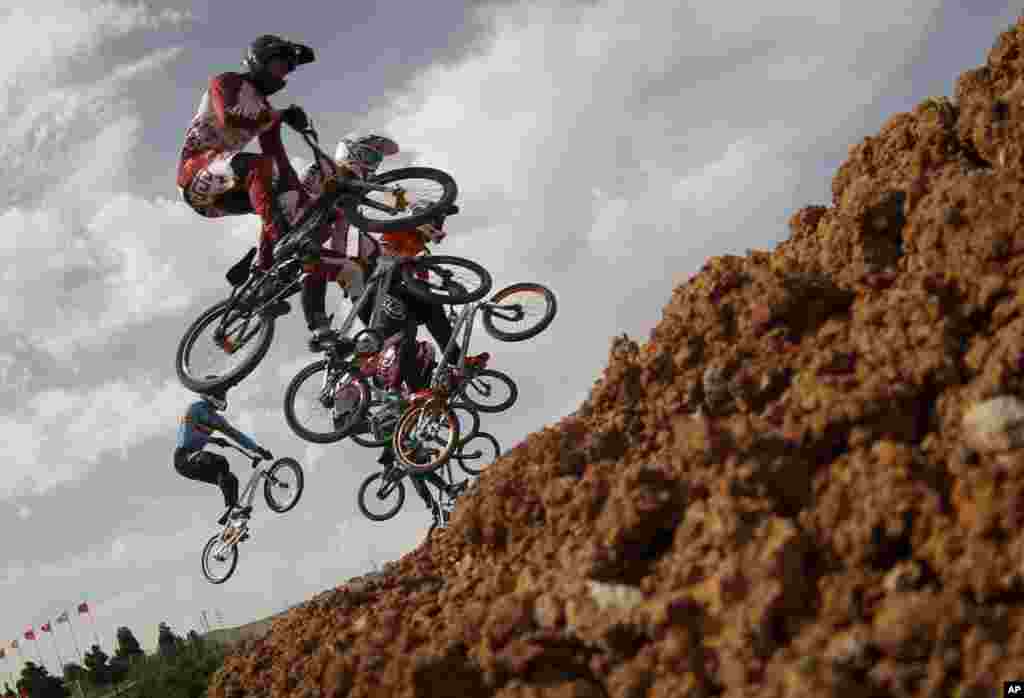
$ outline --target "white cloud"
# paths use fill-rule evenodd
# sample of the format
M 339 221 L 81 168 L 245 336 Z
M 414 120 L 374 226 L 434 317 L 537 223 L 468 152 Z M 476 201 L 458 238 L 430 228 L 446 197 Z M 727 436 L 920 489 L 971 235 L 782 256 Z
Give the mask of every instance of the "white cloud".
M 182 48 L 168 45 L 138 57 L 108 61 L 115 52 L 99 50 L 106 43 L 135 33 L 176 27 L 191 19 L 190 13 L 172 10 L 154 11 L 139 3 L 43 0 L 8 12 L 0 29 L 0 114 L 7 124 L 0 146 L 0 195 L 7 194 L 0 218 L 5 233 L 0 252 L 5 271 L 0 280 L 0 305 L 7 315 L 9 328 L 66 360 L 78 346 L 94 346 L 125 325 L 183 308 L 204 284 L 192 284 L 177 266 L 192 242 L 185 237 L 185 205 L 166 202 L 134 202 L 128 197 L 119 197 L 132 156 L 141 145 L 142 124 L 132 97 L 138 85 L 180 57 Z M 218 254 L 206 255 L 200 267 L 222 261 Z M 127 213 L 142 216 L 126 222 Z
M 32 342 L 61 358 L 68 358 L 75 349 L 100 346 L 112 333 L 134 324 L 148 322 L 159 316 L 183 311 L 204 290 L 226 287 L 222 273 L 240 252 L 224 235 L 225 226 L 218 220 L 205 231 L 196 231 L 197 216 L 182 202 L 160 199 L 150 201 L 126 194 L 113 196 L 79 229 L 58 209 L 25 210 L 14 207 L 0 214 L 0 224 L 5 230 L 4 242 L 0 242 L 0 260 L 6 268 L 0 279 L 0 308 L 7 314 L 9 330 L 25 334 Z
M 690 241 L 730 230 L 718 216 L 741 222 L 794 187 L 787 148 L 797 138 L 824 133 L 855 104 L 869 102 L 923 31 L 909 22 L 864 55 L 859 31 L 874 26 L 875 12 L 832 3 L 790 3 L 781 15 L 775 6 L 737 8 L 720 2 L 634 4 L 616 0 L 578 9 L 531 5 L 489 9 L 500 32 L 490 47 L 459 64 L 426 70 L 408 95 L 398 100 L 397 114 L 380 111 L 367 120 L 394 134 L 404 149 L 417 152 L 419 161 L 455 174 L 465 217 L 500 241 L 474 236 L 475 258 L 492 262 L 496 273 L 507 265 L 509 246 L 531 251 L 520 260 L 524 271 L 535 269 L 563 244 L 575 249 L 590 244 L 599 255 L 609 254 L 608 241 L 627 251 L 630 269 L 640 269 L 653 257 L 661 268 L 666 258 L 707 255 Z M 923 20 L 936 4 L 906 2 L 898 12 Z M 843 80 L 826 67 L 848 61 L 862 68 Z M 565 280 L 578 286 L 593 272 L 583 265 Z M 457 216 L 449 224 L 455 239 L 465 230 Z M 598 189 L 608 201 L 595 207 L 593 190 Z
M 104 452 L 114 451 L 125 459 L 129 450 L 155 435 L 169 433 L 190 394 L 175 381 L 168 380 L 162 384 L 118 381 L 83 390 L 52 389 L 38 393 L 12 416 L 0 417 L 0 431 L 4 432 L 6 447 L 4 466 L 8 476 L 0 489 L 0 497 L 8 497 L 21 493 L 42 494 L 62 483 L 77 481 L 93 469 Z

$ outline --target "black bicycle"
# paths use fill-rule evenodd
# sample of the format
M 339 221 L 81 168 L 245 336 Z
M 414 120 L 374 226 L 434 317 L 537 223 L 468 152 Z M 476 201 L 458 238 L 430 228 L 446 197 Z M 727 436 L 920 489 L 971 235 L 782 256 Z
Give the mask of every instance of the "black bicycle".
M 250 267 L 257 251 L 254 247 L 226 273 L 226 278 L 231 288 L 229 296 L 203 312 L 190 326 L 180 341 L 176 353 L 176 373 L 184 386 L 196 393 L 231 386 L 247 377 L 264 358 L 272 342 L 276 318 L 290 311 L 285 300 L 300 291 L 303 279 L 318 265 L 331 266 L 330 260 L 319 260 L 321 229 L 332 221 L 334 208 L 341 206 L 350 224 L 371 232 L 406 230 L 431 220 L 455 201 L 458 191 L 454 178 L 441 170 L 424 167 L 399 168 L 361 179 L 342 169 L 319 148 L 317 132 L 311 127 L 300 132 L 327 177 L 322 194 L 307 207 L 290 231 L 275 244 L 273 265 L 266 273 L 253 274 Z M 446 263 L 465 266 L 468 260 L 434 257 L 426 271 L 443 267 Z M 474 271 L 483 272 L 482 268 L 470 262 Z M 477 297 L 487 294 L 488 286 Z
M 405 502 L 406 493 L 403 481 L 410 474 L 409 469 L 396 460 L 378 472 L 370 475 L 360 485 L 357 496 L 358 507 L 365 516 L 374 521 L 389 520 L 398 514 Z M 487 432 L 478 432 L 475 436 L 462 443 L 453 458 L 468 475 L 479 475 L 484 467 L 498 458 L 500 454 L 500 447 L 495 437 Z M 436 507 L 439 515 L 430 531 L 438 526 L 445 527 L 458 497 L 452 495 L 429 480 L 425 480 L 424 484 L 434 484 L 438 491 L 437 498 L 431 497 L 431 508 Z M 442 468 L 443 478 L 447 485 L 456 485 L 450 461 Z
M 391 288 L 397 277 L 412 294 L 429 303 L 450 306 L 471 304 L 482 298 L 492 289 L 492 278 L 489 272 L 477 263 L 459 257 L 423 254 L 411 258 L 379 257 L 360 297 L 355 301 L 338 329 L 325 336 L 314 348 L 325 353 L 325 358 L 313 362 L 299 371 L 286 388 L 283 407 L 286 422 L 298 437 L 314 443 L 333 443 L 353 434 L 353 430 L 369 413 L 372 437 L 360 440 L 361 445 L 372 447 L 384 445 L 390 438 L 390 430 L 405 406 L 397 397 L 373 384 L 374 364 L 385 358 L 384 340 L 374 328 L 389 295 L 383 290 Z M 349 338 L 355 322 L 373 298 L 369 326 Z M 428 253 L 426 240 L 421 237 L 422 253 Z

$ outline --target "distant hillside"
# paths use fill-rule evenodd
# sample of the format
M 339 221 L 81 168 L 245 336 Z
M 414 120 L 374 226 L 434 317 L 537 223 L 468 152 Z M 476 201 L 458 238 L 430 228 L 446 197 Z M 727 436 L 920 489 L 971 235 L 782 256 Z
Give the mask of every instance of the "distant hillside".
M 210 640 L 225 646 L 233 646 L 244 640 L 262 638 L 269 630 L 274 620 L 291 610 L 282 612 L 282 613 L 235 627 L 215 629 L 201 635 L 204 640 Z

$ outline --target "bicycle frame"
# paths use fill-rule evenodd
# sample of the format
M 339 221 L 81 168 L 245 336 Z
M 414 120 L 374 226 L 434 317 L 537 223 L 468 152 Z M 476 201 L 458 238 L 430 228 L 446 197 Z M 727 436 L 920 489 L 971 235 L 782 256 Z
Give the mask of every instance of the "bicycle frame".
M 341 337 L 346 337 L 350 331 L 361 310 L 366 306 L 372 289 L 374 297 L 374 304 L 369 323 L 367 329 L 374 327 L 382 310 L 384 294 L 380 290 L 391 288 L 397 268 L 406 260 L 398 258 L 382 256 L 377 260 L 377 267 L 366 282 L 364 290 L 360 296 L 352 305 L 351 309 L 339 328 L 338 332 Z
M 316 145 L 316 132 L 311 128 L 299 133 L 313 152 L 318 163 L 327 162 L 334 173 L 326 176 L 323 193 L 308 205 L 288 235 L 276 244 L 278 254 L 290 248 L 296 241 L 308 239 L 330 216 L 332 211 L 341 199 L 358 195 L 366 191 L 397 193 L 391 185 L 377 184 L 354 177 L 344 177 L 340 167 Z M 310 274 L 304 271 L 266 300 L 243 315 L 246 319 L 275 303 L 299 292 L 303 280 Z M 232 301 L 238 298 L 244 291 L 251 290 L 252 280 L 251 276 L 243 283 L 231 290 L 228 309 L 219 325 L 219 332 L 223 332 L 229 315 L 236 305 Z M 391 214 L 399 213 L 403 205 L 394 207 L 365 198 L 363 205 Z M 288 266 L 298 261 L 283 254 L 284 259 L 274 264 L 266 278 L 272 278 Z M 248 334 L 241 343 L 250 339 Z
M 246 451 L 228 442 L 228 446 L 249 457 L 252 461 L 252 473 L 247 483 L 240 493 L 238 499 L 238 507 L 251 507 L 255 501 L 255 497 L 259 481 L 268 476 L 268 468 L 265 466 L 258 466 L 257 464 L 261 459 L 252 456 Z
M 454 365 L 460 372 L 464 370 L 473 328 L 477 313 L 481 307 L 485 307 L 498 316 L 511 320 L 519 319 L 519 317 L 512 317 L 502 314 L 502 310 L 510 309 L 520 317 L 523 313 L 517 306 L 507 306 L 486 301 L 475 301 L 464 305 L 461 311 L 455 315 L 453 310 L 449 317 L 455 316 L 451 338 L 442 352 L 441 357 L 435 370 L 432 384 L 436 384 L 445 369 L 454 364 L 448 362 L 448 358 L 459 335 L 460 329 L 463 333 L 461 349 Z

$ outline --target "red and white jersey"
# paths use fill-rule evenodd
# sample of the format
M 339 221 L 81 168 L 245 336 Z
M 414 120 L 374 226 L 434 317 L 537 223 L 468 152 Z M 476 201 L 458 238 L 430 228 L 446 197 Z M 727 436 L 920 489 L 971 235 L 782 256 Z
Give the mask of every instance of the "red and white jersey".
M 269 102 L 242 73 L 227 72 L 213 77 L 186 132 L 178 168 L 177 185 L 185 188 L 197 172 L 206 166 L 210 159 L 221 153 L 241 151 L 258 137 L 262 152 L 273 157 L 279 173 L 285 173 L 291 178 L 295 176 L 285 153 L 280 134 L 280 121 Z

